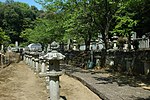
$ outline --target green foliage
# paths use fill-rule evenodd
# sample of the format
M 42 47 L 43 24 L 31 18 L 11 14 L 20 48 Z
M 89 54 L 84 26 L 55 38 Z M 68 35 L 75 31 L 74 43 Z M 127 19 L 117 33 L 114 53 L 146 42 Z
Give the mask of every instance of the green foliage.
M 89 43 L 92 38 L 95 39 L 95 38 L 100 32 L 102 34 L 104 43 L 105 43 L 105 48 L 107 49 L 108 40 L 110 33 L 117 33 L 124 36 L 128 36 L 134 29 L 137 24 L 138 20 L 139 19 L 134 19 L 134 18 L 136 14 L 133 10 L 132 7 L 134 8 L 135 5 L 139 5 L 139 3 L 143 2 L 140 0 L 90 0 L 65 0 L 67 1 L 61 0 L 35 0 L 40 3 L 41 1 L 44 5 L 45 3 L 45 7 L 49 12 L 53 12 L 58 16 L 62 14 L 63 18 L 58 17 L 55 19 L 52 18 L 52 14 L 45 14 L 48 16 L 54 20 L 61 21 L 57 24 L 63 31 L 61 32 L 64 32 L 64 36 L 63 40 L 67 42 L 67 39 L 71 39 L 84 40 L 87 45 L 91 44 Z
M 21 37 L 27 40 L 28 40 L 28 42 L 40 43 L 45 44 L 46 42 L 46 44 L 50 43 L 55 40 L 56 42 L 56 40 L 60 41 L 62 37 L 60 32 L 62 32 L 57 30 L 62 30 L 57 26 L 57 22 L 56 24 L 55 20 L 39 19 L 37 19 L 35 23 L 37 25 L 33 28 L 35 29 L 27 29 L 23 32 L 22 33 Z
M 6 2 L 8 3 L 3 3 L 0 8 L 0 17 L 1 15 L 0 20 L 0 27 L 4 28 L 3 29 L 10 38 L 12 43 L 15 43 L 15 41 L 24 42 L 21 40 L 23 39 L 19 37 L 21 32 L 27 28 L 33 28 L 34 23 L 33 22 L 36 18 L 35 12 L 33 12 L 33 11 L 28 4 L 24 3 L 16 2 L 12 2 L 12 0 L 7 0 Z
M 44 7 L 44 11 L 42 10 L 39 11 L 35 6 L 30 6 L 25 3 L 15 2 L 12 0 L 6 0 L 6 3 L 0 3 L 0 27 L 4 30 L 0 33 L 6 35 L 1 35 L 2 38 L 6 36 L 10 37 L 11 42 L 13 43 L 16 41 L 23 42 L 23 45 L 33 42 L 39 42 L 43 44 L 51 43 L 53 41 L 63 42 L 67 43 L 68 39 L 72 39 L 72 40 L 76 39 L 79 44 L 84 41 L 87 46 L 90 45 L 90 41 L 97 38 L 97 34 L 102 34 L 102 38 L 105 45 L 106 50 L 107 48 L 108 40 L 113 34 L 110 33 L 116 33 L 122 36 L 130 36 L 132 31 L 142 34 L 150 31 L 149 25 L 150 19 L 150 13 L 149 15 L 150 7 L 150 0 L 34 0 Z M 2 40 L 3 41 L 6 39 Z
M 4 44 L 9 41 L 10 41 L 9 37 L 8 37 L 4 31 L 3 32 L 2 28 L 0 28 L 0 44 Z
M 116 23 L 115 27 L 114 27 L 113 31 L 110 32 L 123 36 L 129 36 L 133 30 L 134 27 L 136 26 L 138 21 L 134 19 L 133 19 L 135 15 L 135 13 L 130 11 L 129 12 L 130 6 L 131 3 L 132 5 L 131 1 L 127 1 L 126 3 L 121 5 L 117 12 L 116 12 L 114 16 Z M 136 3 L 135 1 L 134 3 Z
M 130 3 L 130 7 L 131 11 L 135 13 L 134 19 L 137 20 L 138 20 L 137 26 L 133 29 L 139 34 L 137 35 L 141 36 L 146 33 L 149 32 L 150 32 L 149 24 L 150 22 L 150 12 L 149 14 L 150 10 L 150 1 L 148 0 L 137 0 L 136 3 L 134 1 L 136 0 L 133 0 L 131 4 Z
M 121 17 L 119 16 L 118 15 L 116 19 L 117 23 L 113 31 L 111 32 L 113 33 L 117 33 L 119 35 L 123 36 L 127 36 L 133 31 L 133 27 L 136 26 L 137 23 L 138 22 L 132 19 L 128 16 L 123 16 Z

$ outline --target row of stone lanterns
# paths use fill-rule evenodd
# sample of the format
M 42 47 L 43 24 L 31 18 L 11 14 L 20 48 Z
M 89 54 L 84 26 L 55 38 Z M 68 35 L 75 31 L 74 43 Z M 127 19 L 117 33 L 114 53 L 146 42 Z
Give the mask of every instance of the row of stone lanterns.
M 60 60 L 64 59 L 65 56 L 55 50 L 58 49 L 59 45 L 55 41 L 51 43 L 51 47 L 50 45 L 52 51 L 47 53 L 46 55 L 42 56 L 36 56 L 40 54 L 36 53 L 37 54 L 33 53 L 29 53 L 29 52 L 25 54 L 24 59 L 26 63 L 27 64 L 38 73 L 39 73 L 39 76 L 44 77 L 48 77 L 49 81 L 49 86 L 50 100 L 60 100 L 59 85 L 59 76 L 61 76 L 62 75 L 64 71 L 60 70 Z M 48 67 L 46 67 L 46 62 L 48 62 Z M 40 68 L 39 69 L 39 64 L 42 67 Z M 39 72 L 40 70 L 40 74 Z

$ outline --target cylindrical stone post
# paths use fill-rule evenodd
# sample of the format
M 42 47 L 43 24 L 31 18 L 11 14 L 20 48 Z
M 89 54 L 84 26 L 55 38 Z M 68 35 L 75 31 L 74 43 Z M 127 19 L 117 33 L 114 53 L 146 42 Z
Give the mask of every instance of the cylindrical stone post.
M 35 59 L 36 58 L 32 57 L 32 69 L 35 70 Z
M 24 55 L 25 58 L 24 61 L 27 65 L 27 55 Z
M 28 58 L 28 65 L 31 66 L 31 63 L 32 59 L 31 61 L 32 56 L 29 55 Z
M 32 60 L 32 56 L 29 55 L 28 58 L 28 64 L 31 68 Z
M 4 59 L 4 63 L 7 64 L 7 58 L 5 54 Z
M 1 68 L 3 68 L 3 58 L 4 56 L 1 52 Z
M 26 58 L 26 64 L 29 65 L 29 55 L 27 55 Z
M 42 63 L 40 59 L 39 58 L 39 63 L 38 64 L 39 68 L 39 72 L 41 72 L 41 63 Z
M 39 59 L 36 58 L 35 61 L 35 68 L 36 68 L 35 70 L 38 74 L 39 70 Z
M 23 56 L 23 60 L 26 64 L 26 55 Z
M 42 60 L 41 67 L 41 73 L 45 73 L 46 71 L 45 60 Z
M 46 60 L 42 57 L 44 56 L 40 56 L 39 59 L 39 61 L 41 64 L 40 68 L 41 66 L 40 70 L 40 74 L 42 74 L 46 73 Z
M 25 55 L 25 63 L 28 64 L 28 55 Z
M 149 48 L 149 42 L 150 42 L 148 37 L 147 42 L 147 48 Z
M 60 95 L 58 94 L 60 94 L 59 87 L 59 76 L 53 76 L 55 77 L 51 76 L 50 79 L 49 83 L 50 93 L 50 100 L 59 100 L 60 99 Z

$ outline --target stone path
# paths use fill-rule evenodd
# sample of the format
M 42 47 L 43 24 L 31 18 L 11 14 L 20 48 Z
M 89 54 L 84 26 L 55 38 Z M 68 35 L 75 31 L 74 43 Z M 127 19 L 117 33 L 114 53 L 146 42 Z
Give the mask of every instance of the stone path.
M 66 69 L 66 74 L 67 74 L 79 80 L 85 85 L 88 87 L 100 97 L 105 100 L 150 100 L 150 91 L 148 90 L 146 90 L 139 86 L 135 85 L 136 81 L 135 83 L 130 80 L 130 78 L 128 79 L 127 80 L 130 81 L 131 84 L 127 84 L 129 83 L 127 82 L 125 77 L 121 77 L 120 79 L 115 79 L 110 73 L 102 72 L 95 72 L 91 71 L 83 70 L 79 68 L 73 68 L 70 66 L 62 66 L 62 69 Z

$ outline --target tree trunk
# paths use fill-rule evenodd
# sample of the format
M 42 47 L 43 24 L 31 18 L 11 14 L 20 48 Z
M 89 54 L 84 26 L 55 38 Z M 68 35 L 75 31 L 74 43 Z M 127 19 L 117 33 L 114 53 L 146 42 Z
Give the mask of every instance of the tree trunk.
M 128 49 L 130 52 L 131 48 L 131 34 L 129 34 L 128 39 Z
M 88 39 L 86 40 L 85 41 L 85 45 L 86 49 L 84 50 L 89 51 L 90 49 L 90 40 Z
M 85 38 L 85 43 L 86 49 L 84 50 L 89 51 L 90 49 L 90 45 L 91 39 L 92 37 L 90 33 L 88 33 L 88 35 L 86 39 Z
M 101 52 L 101 67 L 105 67 L 106 63 L 106 54 L 108 46 L 107 45 L 107 40 L 105 32 L 104 34 L 102 34 L 103 39 L 104 43 L 104 47 L 102 51 Z
M 105 48 L 102 50 L 102 54 L 101 57 L 102 55 L 101 61 L 102 59 L 101 63 L 101 66 L 104 67 L 106 66 L 106 55 L 107 57 L 106 53 L 107 55 L 108 45 L 108 41 L 109 43 L 108 38 L 108 33 L 110 25 L 110 23 L 108 22 L 105 28 L 104 34 L 103 32 L 102 34 L 102 38 L 104 42 L 105 47 L 104 45 Z

